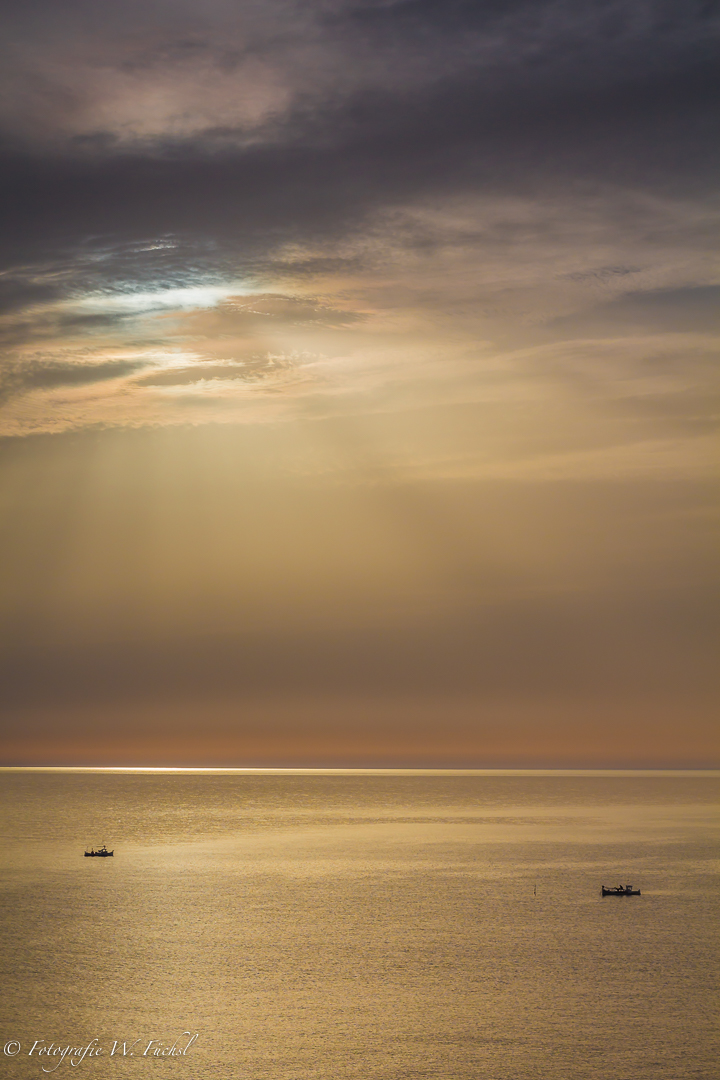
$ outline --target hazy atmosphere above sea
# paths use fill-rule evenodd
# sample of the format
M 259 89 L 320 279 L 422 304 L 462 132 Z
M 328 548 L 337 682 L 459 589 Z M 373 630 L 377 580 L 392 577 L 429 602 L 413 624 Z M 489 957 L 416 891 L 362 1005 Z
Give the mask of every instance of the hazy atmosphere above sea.
M 717 728 L 717 414 L 720 272 L 718 257 L 719 8 L 702 0 L 210 0 L 26 1 L 1 15 L 0 489 L 2 765 L 718 768 Z

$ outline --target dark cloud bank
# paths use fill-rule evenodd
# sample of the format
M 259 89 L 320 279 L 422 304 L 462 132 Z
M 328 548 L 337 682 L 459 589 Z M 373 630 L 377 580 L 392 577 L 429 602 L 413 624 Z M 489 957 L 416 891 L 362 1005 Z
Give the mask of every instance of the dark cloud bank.
M 224 7 L 209 5 L 206 17 L 194 19 L 164 5 L 138 11 L 138 37 L 144 23 L 154 29 L 143 61 L 167 64 L 166 49 L 186 36 L 221 65 L 214 38 L 224 29 L 246 40 L 245 50 L 288 70 L 288 102 L 252 129 L 204 127 L 177 138 L 169 133 L 123 138 L 99 130 L 57 140 L 44 131 L 23 148 L 19 134 L 7 134 L 2 175 L 3 228 L 8 262 L 108 236 L 123 240 L 173 233 L 223 245 L 229 237 L 246 245 L 238 257 L 253 267 L 281 240 L 347 233 L 372 210 L 429 195 L 485 191 L 535 193 L 547 188 L 618 184 L 687 195 L 709 196 L 717 179 L 718 21 L 716 5 L 700 3 L 552 3 L 529 4 L 425 3 L 312 5 L 302 11 L 290 5 L 265 5 L 262 19 L 251 9 L 233 21 Z M 95 17 L 86 31 L 110 64 L 127 68 L 138 41 L 112 47 L 113 18 L 106 28 Z M 51 6 L 38 4 L 26 39 L 52 51 L 55 20 L 44 21 Z M 67 16 L 79 27 L 88 10 L 79 4 Z M 173 78 L 183 79 L 182 48 L 172 67 Z M 297 37 L 291 44 L 281 29 L 283 17 Z

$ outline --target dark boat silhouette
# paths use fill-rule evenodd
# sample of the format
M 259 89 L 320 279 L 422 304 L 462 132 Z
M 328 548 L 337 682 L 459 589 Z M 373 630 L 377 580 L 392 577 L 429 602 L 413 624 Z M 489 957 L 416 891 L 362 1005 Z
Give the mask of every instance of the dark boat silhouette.
M 114 856 L 114 850 L 108 851 L 105 843 L 100 849 L 96 850 L 92 849 L 84 852 L 85 857 L 109 857 Z
M 641 895 L 640 890 L 633 890 L 631 885 L 612 887 L 609 888 L 601 885 L 602 896 L 637 896 Z

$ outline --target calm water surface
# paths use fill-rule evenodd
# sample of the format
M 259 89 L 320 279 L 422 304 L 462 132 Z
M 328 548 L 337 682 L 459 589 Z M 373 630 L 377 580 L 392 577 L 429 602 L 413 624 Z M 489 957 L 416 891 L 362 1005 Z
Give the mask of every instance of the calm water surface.
M 61 1077 L 208 1080 L 486 1080 L 717 1080 L 718 1072 L 718 855 L 718 775 L 363 774 L 51 772 L 5 770 L 0 772 L 2 817 L 0 959 L 3 985 L 0 1076 L 15 1080 L 44 1076 L 43 1066 Z M 95 1037 L 106 1054 L 79 1062 L 27 1055 L 35 1040 L 62 1047 L 86 1045 Z M 152 1050 L 170 1046 L 183 1031 L 199 1034 L 185 1056 L 160 1058 Z M 599 885 L 632 882 L 642 897 L 601 899 Z M 83 858 L 84 846 L 106 842 L 116 855 L 106 860 Z M 9 1039 L 22 1047 L 15 1057 L 2 1052 Z

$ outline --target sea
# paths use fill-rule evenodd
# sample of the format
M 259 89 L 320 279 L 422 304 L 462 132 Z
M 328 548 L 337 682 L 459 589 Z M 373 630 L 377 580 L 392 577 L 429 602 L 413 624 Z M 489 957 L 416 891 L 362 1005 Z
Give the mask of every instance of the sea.
M 0 770 L 1 967 L 0 1078 L 24 1080 L 49 1076 L 111 1080 L 646 1080 L 716 1080 L 720 1075 L 718 1026 L 720 937 L 718 773 L 464 771 L 42 770 Z M 602 885 L 632 884 L 641 896 L 601 897 Z M 85 858 L 84 850 L 106 844 L 113 858 Z

